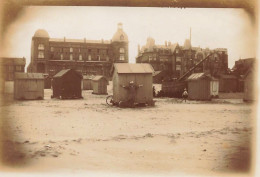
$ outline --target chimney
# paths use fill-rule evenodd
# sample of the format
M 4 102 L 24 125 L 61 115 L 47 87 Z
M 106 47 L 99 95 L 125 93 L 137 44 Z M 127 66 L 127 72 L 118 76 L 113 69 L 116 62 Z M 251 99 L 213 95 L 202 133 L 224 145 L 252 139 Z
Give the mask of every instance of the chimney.
M 86 38 L 84 38 L 84 43 L 86 43 Z
M 64 36 L 64 42 L 66 42 L 66 38 Z
M 138 54 L 140 54 L 140 45 L 138 43 Z
M 169 40 L 168 42 L 168 46 L 171 46 L 171 42 Z
M 167 41 L 165 41 L 165 45 L 167 48 Z

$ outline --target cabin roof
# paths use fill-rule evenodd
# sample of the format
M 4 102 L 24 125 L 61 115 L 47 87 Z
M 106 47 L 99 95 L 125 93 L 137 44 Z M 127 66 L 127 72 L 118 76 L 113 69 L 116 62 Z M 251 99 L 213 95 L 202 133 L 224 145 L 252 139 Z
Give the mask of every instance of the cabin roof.
M 15 73 L 15 79 L 44 79 L 44 77 L 42 73 Z
M 148 73 L 152 73 L 150 74 L 154 73 L 154 70 L 150 64 L 146 63 L 131 64 L 127 63 L 117 63 L 115 64 L 114 65 L 114 71 L 115 71 L 119 74 L 124 74 L 143 73 L 147 74 Z
M 57 78 L 62 77 L 70 71 L 74 71 L 76 74 L 82 78 L 82 75 L 75 71 L 76 70 L 70 69 L 64 69 L 62 70 L 55 75 L 54 74 L 53 78 Z
M 105 79 L 107 80 L 106 77 L 99 75 L 95 76 L 91 79 L 94 81 L 98 81 L 104 78 Z
M 208 74 L 202 73 L 194 73 L 190 75 L 187 79 L 187 81 L 198 80 L 208 78 L 214 80 L 216 79 Z

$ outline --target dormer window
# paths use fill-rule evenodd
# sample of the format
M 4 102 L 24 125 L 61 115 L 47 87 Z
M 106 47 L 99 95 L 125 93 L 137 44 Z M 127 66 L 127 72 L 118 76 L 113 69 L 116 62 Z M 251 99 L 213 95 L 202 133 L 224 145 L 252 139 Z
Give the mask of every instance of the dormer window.
M 124 40 L 124 35 L 121 35 L 120 38 L 120 40 Z
M 38 50 L 44 50 L 44 45 L 43 44 L 39 44 L 38 46 Z

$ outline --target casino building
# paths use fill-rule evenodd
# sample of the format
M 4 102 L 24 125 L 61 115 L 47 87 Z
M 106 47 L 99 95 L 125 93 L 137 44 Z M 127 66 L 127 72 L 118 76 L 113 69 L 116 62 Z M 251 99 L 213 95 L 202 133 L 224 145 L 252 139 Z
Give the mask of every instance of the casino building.
M 74 69 L 81 73 L 85 75 L 103 75 L 108 77 L 113 63 L 128 63 L 128 38 L 127 34 L 123 30 L 122 23 L 118 23 L 118 28 L 116 32 L 113 36 L 111 40 L 96 40 L 78 39 L 54 38 L 50 38 L 48 32 L 42 29 L 37 30 L 32 38 L 31 47 L 31 61 L 27 69 L 27 72 L 46 73 L 52 76 L 59 72 L 60 70 L 69 68 Z

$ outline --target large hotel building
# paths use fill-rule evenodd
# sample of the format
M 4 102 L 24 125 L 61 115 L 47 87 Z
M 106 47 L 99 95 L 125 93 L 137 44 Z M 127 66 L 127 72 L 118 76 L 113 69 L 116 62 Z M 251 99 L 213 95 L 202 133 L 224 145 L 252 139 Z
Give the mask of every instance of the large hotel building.
M 118 23 L 118 28 L 116 32 L 113 36 L 111 40 L 96 40 L 78 39 L 54 38 L 50 38 L 48 32 L 41 29 L 37 30 L 32 38 L 31 49 L 31 61 L 28 67 L 27 71 L 29 72 L 44 73 L 48 73 L 51 77 L 60 71 L 60 70 L 70 68 L 74 69 L 83 74 L 96 75 L 100 75 L 109 76 L 110 71 L 113 63 L 128 63 L 128 38 L 127 34 L 123 30 L 122 23 Z

